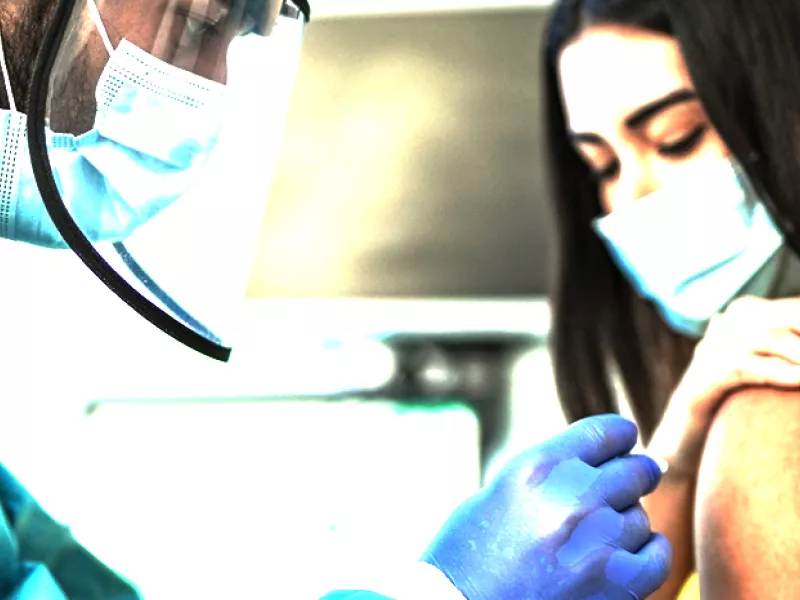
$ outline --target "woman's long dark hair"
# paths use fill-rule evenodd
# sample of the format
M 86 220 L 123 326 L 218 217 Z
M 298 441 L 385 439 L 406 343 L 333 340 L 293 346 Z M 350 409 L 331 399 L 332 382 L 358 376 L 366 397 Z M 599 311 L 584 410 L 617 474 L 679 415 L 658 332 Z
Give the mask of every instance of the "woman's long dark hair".
M 560 239 L 557 288 L 554 302 L 553 357 L 558 391 L 565 414 L 570 421 L 598 413 L 618 412 L 612 374 L 618 372 L 644 440 L 647 444 L 670 396 L 691 359 L 694 343 L 672 332 L 650 304 L 640 298 L 616 266 L 591 226 L 591 221 L 602 214 L 596 182 L 568 139 L 558 73 L 558 62 L 562 49 L 589 25 L 608 23 L 626 25 L 676 38 L 697 92 L 713 126 L 753 181 L 792 249 L 800 254 L 800 180 L 800 1 L 786 0 L 562 0 L 555 6 L 545 35 L 544 74 L 546 134 L 551 186 Z

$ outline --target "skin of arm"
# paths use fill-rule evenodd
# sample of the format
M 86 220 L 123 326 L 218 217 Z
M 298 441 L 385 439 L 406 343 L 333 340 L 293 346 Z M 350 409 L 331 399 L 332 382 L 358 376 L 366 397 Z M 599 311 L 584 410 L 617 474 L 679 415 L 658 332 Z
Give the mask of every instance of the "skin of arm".
M 657 489 L 652 493 L 642 499 L 642 504 L 650 519 L 652 530 L 660 533 L 667 537 L 673 549 L 673 565 L 669 577 L 663 586 L 655 593 L 649 596 L 649 600 L 672 600 L 677 598 L 682 586 L 694 569 L 693 540 L 693 511 L 695 499 L 696 479 L 671 476 L 668 470 Z
M 735 393 L 726 400 L 715 417 L 703 456 L 698 479 L 694 529 L 702 600 L 728 600 L 768 598 L 775 600 L 800 598 L 800 450 L 800 391 L 782 391 L 766 388 L 750 388 Z

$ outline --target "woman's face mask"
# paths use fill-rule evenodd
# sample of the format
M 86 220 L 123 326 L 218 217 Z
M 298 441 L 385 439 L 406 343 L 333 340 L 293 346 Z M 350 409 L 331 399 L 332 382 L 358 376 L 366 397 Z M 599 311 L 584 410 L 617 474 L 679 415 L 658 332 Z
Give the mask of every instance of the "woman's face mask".
M 770 292 L 777 270 L 765 268 L 784 243 L 782 236 L 743 172 L 734 163 L 725 160 L 697 169 L 693 175 L 677 180 L 645 198 L 618 209 L 594 222 L 595 230 L 605 242 L 617 263 L 641 295 L 655 303 L 665 320 L 675 331 L 694 338 L 701 337 L 711 317 L 723 310 L 749 284 L 750 292 L 766 295 Z

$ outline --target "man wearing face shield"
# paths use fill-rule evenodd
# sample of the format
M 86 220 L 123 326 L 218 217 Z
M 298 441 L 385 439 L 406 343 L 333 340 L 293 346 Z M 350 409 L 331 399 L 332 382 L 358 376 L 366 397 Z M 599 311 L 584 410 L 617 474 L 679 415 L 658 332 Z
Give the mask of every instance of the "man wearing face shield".
M 61 13 L 60 33 L 38 73 L 34 73 L 31 40 L 48 39 L 36 31 L 48 17 L 57 17 L 55 0 L 20 0 L 7 7 L 6 60 L 2 61 L 4 90 L 9 110 L 0 125 L 4 143 L 0 175 L 0 237 L 54 249 L 71 248 L 123 300 L 174 338 L 214 358 L 227 361 L 229 353 L 220 331 L 232 298 L 226 289 L 243 282 L 223 282 L 226 267 L 244 263 L 257 234 L 290 92 L 290 85 L 308 11 L 276 0 L 178 0 L 119 2 L 108 0 L 78 0 Z M 249 55 L 238 70 L 228 68 L 237 41 L 247 38 L 238 51 Z M 225 228 L 236 228 L 237 236 L 218 235 Z M 202 268 L 190 265 L 192 260 L 205 262 Z
M 174 339 L 214 359 L 227 360 L 229 351 L 218 334 L 220 308 L 203 298 L 222 287 L 207 258 L 187 257 L 174 268 L 164 267 L 169 255 L 181 252 L 177 240 L 199 235 L 215 260 L 225 267 L 245 260 L 214 239 L 220 225 L 235 227 L 237 237 L 256 236 L 291 87 L 291 73 L 311 10 L 305 1 L 249 0 L 10 0 L 0 5 L 0 61 L 3 77 L 0 111 L 0 237 L 76 254 L 119 298 Z M 333 592 L 326 600 L 436 599 L 449 600 L 573 599 L 646 597 L 665 582 L 672 554 L 665 538 L 653 534 L 638 499 L 656 488 L 662 472 L 652 458 L 630 455 L 638 437 L 635 425 L 620 417 L 608 415 L 586 419 L 514 459 L 491 483 L 455 510 L 418 562 L 393 566 L 358 591 Z M 0 467 L 0 599 L 138 600 L 136 588 L 97 560 L 43 510 L 14 477 Z M 236 46 L 246 49 L 244 64 L 233 60 Z M 200 262 L 199 277 L 185 282 Z M 218 298 L 223 305 L 237 290 Z

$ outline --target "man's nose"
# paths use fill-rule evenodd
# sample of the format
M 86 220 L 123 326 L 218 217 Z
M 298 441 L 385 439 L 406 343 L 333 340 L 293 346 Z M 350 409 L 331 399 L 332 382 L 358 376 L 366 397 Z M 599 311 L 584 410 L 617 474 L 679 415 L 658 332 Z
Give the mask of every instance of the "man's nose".
M 271 34 L 274 28 L 284 3 L 282 0 L 244 0 L 244 21 L 250 28 L 252 32 L 263 36 L 267 36 Z

